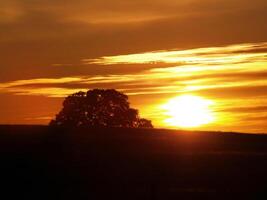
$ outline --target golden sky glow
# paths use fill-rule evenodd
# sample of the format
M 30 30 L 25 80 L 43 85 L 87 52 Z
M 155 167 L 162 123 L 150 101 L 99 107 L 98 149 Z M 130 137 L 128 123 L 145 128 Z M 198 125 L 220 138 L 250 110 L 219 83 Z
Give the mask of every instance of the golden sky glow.
M 249 44 L 243 44 L 227 46 L 192 49 L 185 50 L 165 51 L 97 58 L 98 59 L 88 60 L 86 66 L 90 66 L 91 62 L 98 65 L 108 65 L 109 69 L 114 65 L 120 64 L 122 66 L 129 64 L 136 64 L 128 67 L 136 67 L 134 65 L 148 63 L 152 68 L 137 73 L 85 76 L 33 79 L 4 82 L 0 84 L 0 92 L 18 95 L 42 96 L 51 98 L 62 97 L 77 91 L 85 91 L 89 88 L 115 88 L 131 96 L 134 104 L 141 108 L 141 114 L 153 120 L 160 127 L 183 127 L 212 128 L 221 126 L 228 127 L 223 123 L 239 124 L 244 123 L 247 127 L 251 122 L 251 126 L 261 122 L 261 120 L 247 119 L 252 117 L 252 114 L 257 113 L 257 118 L 264 120 L 267 115 L 267 102 L 265 94 L 267 86 L 267 54 L 264 49 L 267 49 L 267 43 L 251 43 Z M 148 104 L 140 104 L 138 98 L 147 98 L 151 95 L 154 96 Z M 172 66 L 160 67 L 164 63 L 169 63 L 173 64 Z M 211 102 L 216 103 L 211 111 L 209 107 Z M 166 110 L 160 109 L 158 105 L 164 105 Z M 37 119 L 48 119 L 42 116 Z M 213 100 L 203 100 L 207 98 L 212 98 Z M 215 121 L 214 115 L 219 116 Z M 85 62 L 84 58 L 81 62 Z
M 60 108 L 64 97 L 77 91 L 84 91 L 94 88 L 114 88 L 129 95 L 132 106 L 139 109 L 142 116 L 151 119 L 156 127 L 168 127 L 173 126 L 180 128 L 197 126 L 194 129 L 209 130 L 254 132 L 267 132 L 267 23 L 266 0 L 219 0 L 215 3 L 211 0 L 183 0 L 179 1 L 167 0 L 94 0 L 90 1 L 82 0 L 71 1 L 59 0 L 55 1 L 1 0 L 0 8 L 0 124 L 46 124 Z M 182 122 L 181 97 L 192 97 L 196 103 L 191 103 L 200 111 L 189 114 L 188 118 L 193 118 L 194 120 Z M 162 105 L 173 107 L 178 111 L 172 114 L 172 109 L 163 110 Z M 214 102 L 206 108 L 198 108 L 205 102 Z

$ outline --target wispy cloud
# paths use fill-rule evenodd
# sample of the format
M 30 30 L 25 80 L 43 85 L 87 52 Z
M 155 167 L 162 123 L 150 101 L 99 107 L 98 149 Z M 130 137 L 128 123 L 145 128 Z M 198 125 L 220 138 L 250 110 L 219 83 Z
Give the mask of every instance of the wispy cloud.
M 187 50 L 178 50 L 164 51 L 148 52 L 136 54 L 123 55 L 111 56 L 105 56 L 100 58 L 94 59 L 84 59 L 83 61 L 88 64 L 114 65 L 115 64 L 133 64 L 166 63 L 196 64 L 205 65 L 216 65 L 221 64 L 225 65 L 230 64 L 243 63 L 259 61 L 263 61 L 267 60 L 267 43 L 252 43 L 248 44 L 243 44 L 227 46 L 219 47 L 207 48 L 203 48 Z
M 159 64 L 154 68 L 132 74 L 114 74 L 99 76 L 82 76 L 72 77 L 35 79 L 14 81 L 10 82 L 0 83 L 0 91 L 5 92 L 11 92 L 17 94 L 45 95 L 54 97 L 63 96 L 78 90 L 84 90 L 88 88 L 105 87 L 103 88 L 111 87 L 119 89 L 131 95 L 146 94 L 175 93 L 224 88 L 222 89 L 242 87 L 248 87 L 267 86 L 267 43 L 253 43 L 249 44 L 243 44 L 220 47 L 205 48 L 176 51 L 164 51 L 106 57 L 90 60 L 84 60 L 89 64 L 113 65 L 116 64 L 134 64 L 155 63 L 159 62 L 168 63 L 173 63 L 174 67 L 166 67 L 160 68 Z

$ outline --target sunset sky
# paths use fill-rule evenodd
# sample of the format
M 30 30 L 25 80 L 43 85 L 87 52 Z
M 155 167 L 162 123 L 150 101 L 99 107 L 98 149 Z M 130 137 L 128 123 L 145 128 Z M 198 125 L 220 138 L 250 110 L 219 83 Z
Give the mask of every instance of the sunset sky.
M 267 132 L 267 0 L 152 0 L 45 0 L 0 0 L 0 124 L 47 124 L 61 108 L 64 97 L 74 92 L 97 88 L 114 88 L 128 95 L 132 106 L 139 109 L 141 116 L 152 120 L 155 127 L 168 128 L 186 128 L 172 121 L 179 120 L 179 116 L 174 116 L 170 119 L 170 106 L 176 107 L 177 115 L 184 106 L 181 102 L 188 97 L 203 104 L 207 103 L 207 112 L 211 113 L 213 120 L 193 129 L 224 131 L 235 131 L 257 133 Z M 203 113 L 197 113 L 189 117 L 201 118 Z

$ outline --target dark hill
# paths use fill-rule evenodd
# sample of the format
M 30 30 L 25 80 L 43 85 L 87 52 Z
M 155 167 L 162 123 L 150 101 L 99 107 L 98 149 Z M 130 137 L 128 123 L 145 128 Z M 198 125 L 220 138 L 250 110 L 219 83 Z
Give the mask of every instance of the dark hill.
M 122 129 L 117 128 L 107 129 L 54 129 L 44 126 L 0 126 L 0 148 L 1 168 L 0 175 L 2 184 L 1 195 L 7 194 L 9 198 L 0 199 L 74 199 L 121 199 L 125 200 L 136 199 L 215 199 L 258 199 L 257 197 L 264 195 L 267 188 L 267 135 L 257 135 L 226 133 L 173 131 L 174 130 Z

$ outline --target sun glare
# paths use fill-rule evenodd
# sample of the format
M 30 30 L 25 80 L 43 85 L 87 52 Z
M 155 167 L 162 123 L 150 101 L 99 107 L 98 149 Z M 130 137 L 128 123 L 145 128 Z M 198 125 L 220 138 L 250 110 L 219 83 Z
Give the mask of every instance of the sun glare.
M 165 113 L 167 116 L 166 120 L 164 121 L 167 125 L 177 127 L 192 128 L 201 126 L 213 122 L 215 119 L 214 115 L 211 110 L 210 107 L 214 102 L 210 100 L 208 100 L 198 96 L 188 95 L 183 95 L 174 98 L 170 100 L 165 104 L 161 107 L 165 110 Z

